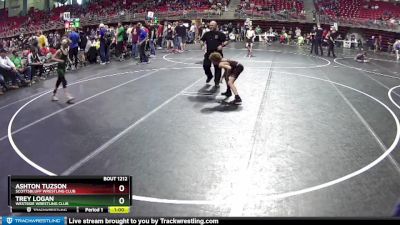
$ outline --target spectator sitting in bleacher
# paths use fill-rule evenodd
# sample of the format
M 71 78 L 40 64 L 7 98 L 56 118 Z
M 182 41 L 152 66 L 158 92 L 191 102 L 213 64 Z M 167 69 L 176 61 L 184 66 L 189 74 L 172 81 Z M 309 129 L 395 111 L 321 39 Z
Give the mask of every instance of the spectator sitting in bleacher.
M 304 45 L 305 41 L 305 37 L 301 36 L 298 36 L 297 39 L 297 45 L 300 46 Z
M 262 30 L 260 26 L 258 24 L 255 30 L 256 35 L 260 35 L 262 32 Z
M 4 49 L 0 49 L 0 74 L 3 75 L 6 80 L 11 80 L 12 84 L 9 88 L 17 88 L 19 87 L 18 83 L 19 81 L 21 85 L 26 85 L 25 79 L 19 74 L 17 69 L 13 63 L 7 55 L 7 51 L 3 48 Z
M 40 53 L 39 55 L 43 56 L 46 60 L 51 58 L 52 54 L 56 53 L 55 52 L 54 50 L 56 49 L 52 49 L 47 47 L 44 47 L 39 49 Z
M 31 67 L 29 66 L 24 65 L 24 64 L 21 57 L 19 56 L 17 51 L 15 50 L 11 53 L 13 54 L 10 59 L 14 64 L 19 74 L 23 74 L 26 82 L 29 83 L 31 83 L 32 82 L 32 78 Z
M 87 44 L 90 45 L 88 50 L 87 51 L 87 59 L 90 64 L 93 64 L 97 62 L 98 51 L 100 47 L 100 42 L 98 38 L 97 41 L 95 37 L 90 37 Z M 86 53 L 86 48 L 85 51 Z
M 3 90 L 6 89 L 7 89 L 5 81 L 3 76 L 0 74 L 0 95 L 3 95 L 4 94 Z
M 32 72 L 32 77 L 36 77 L 38 75 L 43 81 L 45 78 L 43 76 L 44 69 L 43 64 L 38 53 L 38 49 L 33 46 L 32 46 L 28 55 L 28 65 L 31 66 Z

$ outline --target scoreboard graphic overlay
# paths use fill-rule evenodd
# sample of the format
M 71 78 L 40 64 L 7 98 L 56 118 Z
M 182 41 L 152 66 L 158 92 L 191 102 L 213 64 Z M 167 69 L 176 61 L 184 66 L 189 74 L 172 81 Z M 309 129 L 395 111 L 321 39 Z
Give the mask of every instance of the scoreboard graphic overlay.
M 53 212 L 58 213 L 62 212 L 85 213 L 129 213 L 132 203 L 131 176 L 51 176 L 9 176 L 9 199 L 8 203 L 11 212 L 39 213 L 41 212 L 46 213 Z

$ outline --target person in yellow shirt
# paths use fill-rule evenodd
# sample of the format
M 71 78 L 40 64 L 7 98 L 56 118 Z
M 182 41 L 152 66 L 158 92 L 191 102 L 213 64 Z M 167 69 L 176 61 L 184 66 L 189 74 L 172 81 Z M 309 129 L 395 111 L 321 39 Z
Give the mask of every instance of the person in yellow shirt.
M 47 46 L 48 46 L 48 41 L 46 36 L 42 34 L 44 33 L 41 31 L 39 31 L 38 34 L 38 41 L 39 49 L 41 49 Z
M 100 49 L 100 39 L 95 39 L 97 40 L 93 42 L 92 45 L 93 46 L 95 46 L 97 51 L 98 50 Z

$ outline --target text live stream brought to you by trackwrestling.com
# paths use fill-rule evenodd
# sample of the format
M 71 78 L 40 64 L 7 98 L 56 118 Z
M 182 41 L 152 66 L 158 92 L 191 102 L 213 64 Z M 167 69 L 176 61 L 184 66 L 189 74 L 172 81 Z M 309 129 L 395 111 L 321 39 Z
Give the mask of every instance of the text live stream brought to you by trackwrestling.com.
M 220 224 L 220 219 L 212 218 L 174 218 L 170 217 L 146 218 L 127 218 L 129 217 L 121 218 L 76 218 L 70 217 L 48 216 L 8 216 L 4 217 L 0 217 L 0 225 L 145 225 L 174 224 L 197 224 L 201 225 L 212 224 Z

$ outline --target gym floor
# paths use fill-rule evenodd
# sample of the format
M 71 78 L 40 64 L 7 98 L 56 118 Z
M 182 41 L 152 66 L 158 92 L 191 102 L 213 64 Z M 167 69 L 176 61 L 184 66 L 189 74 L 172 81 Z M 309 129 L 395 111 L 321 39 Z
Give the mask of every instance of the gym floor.
M 0 215 L 7 215 L 7 175 L 132 175 L 134 198 L 131 216 L 343 216 L 359 217 L 391 216 L 400 196 L 400 154 L 398 147 L 400 133 L 398 117 L 400 113 L 400 63 L 390 56 L 381 54 L 371 55 L 371 62 L 367 64 L 358 63 L 353 60 L 356 50 L 339 50 L 337 59 L 309 55 L 309 49 L 276 44 L 267 47 L 261 44 L 256 44 L 253 58 L 247 58 L 243 43 L 232 43 L 224 51 L 225 57 L 241 62 L 245 67 L 236 84 L 243 101 L 241 107 L 222 103 L 220 93 L 226 90 L 225 83 L 218 89 L 204 83 L 206 79 L 202 67 L 203 53 L 198 46 L 191 46 L 190 51 L 180 54 L 159 53 L 148 65 L 137 65 L 131 60 L 87 67 L 66 73 L 70 92 L 76 97 L 75 104 L 69 105 L 61 98 L 59 102 L 51 102 L 51 92 L 56 80 L 55 76 L 28 88 L 11 91 L 0 97 Z

